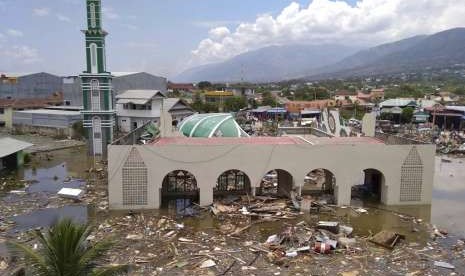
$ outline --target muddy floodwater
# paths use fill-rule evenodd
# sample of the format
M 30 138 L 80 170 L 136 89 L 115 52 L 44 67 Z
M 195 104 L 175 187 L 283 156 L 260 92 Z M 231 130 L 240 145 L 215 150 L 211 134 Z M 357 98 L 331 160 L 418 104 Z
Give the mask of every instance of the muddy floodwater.
M 389 212 L 382 211 L 385 209 L 414 216 L 430 222 L 451 232 L 465 237 L 465 182 L 465 160 L 448 158 L 452 162 L 443 162 L 440 157 L 436 157 L 436 166 L 432 205 L 418 206 L 386 206 L 369 204 L 375 211 L 363 216 L 352 218 L 352 223 L 357 225 L 357 229 L 362 233 L 388 228 L 395 229 L 399 227 L 406 227 L 398 222 L 398 217 Z M 34 159 L 33 163 L 13 173 L 17 181 L 25 180 L 31 182 L 24 191 L 29 194 L 39 193 L 46 194 L 56 194 L 62 187 L 79 188 L 85 188 L 85 182 L 88 175 L 87 170 L 93 166 L 94 160 L 86 155 L 85 147 L 55 151 L 47 158 L 47 154 L 38 154 Z M 73 209 L 56 212 L 50 212 L 49 216 L 64 215 L 68 213 L 71 217 L 88 218 L 87 214 L 76 214 L 80 212 L 88 212 L 88 208 L 83 208 L 78 212 Z M 186 203 L 169 204 L 172 208 L 176 206 L 180 214 L 189 215 L 190 209 L 182 210 Z M 161 215 L 168 214 L 172 215 L 177 213 L 167 210 L 156 212 Z M 338 209 L 339 214 L 343 216 L 348 210 Z M 15 196 L 4 192 L 2 197 L 10 197 Z M 98 217 L 89 217 L 93 219 L 98 221 Z M 363 203 L 353 202 L 358 205 L 363 205 Z
M 95 166 L 97 161 L 87 157 L 85 147 L 61 150 L 48 153 L 42 153 L 34 155 L 31 163 L 16 172 L 7 173 L 3 172 L 0 176 L 4 186 L 0 193 L 1 203 L 0 226 L 5 228 L 3 238 L 15 237 L 28 230 L 45 227 L 64 217 L 69 217 L 78 222 L 89 222 L 98 226 L 99 231 L 115 231 L 115 226 L 106 223 L 111 220 L 117 225 L 131 225 L 133 219 L 125 212 L 109 212 L 98 204 L 104 201 L 97 199 L 90 205 L 80 202 L 62 200 L 55 194 L 63 187 L 79 188 L 86 189 L 90 179 L 89 169 Z M 446 163 L 441 157 L 437 157 L 432 206 L 389 206 L 366 204 L 354 201 L 353 204 L 364 206 L 370 211 L 366 214 L 355 213 L 353 208 L 335 208 L 335 213 L 303 214 L 295 219 L 261 223 L 250 228 L 244 238 L 235 242 L 244 242 L 248 239 L 263 243 L 270 236 L 282 231 L 284 225 L 303 223 L 314 225 L 320 220 L 336 220 L 353 227 L 355 236 L 369 236 L 383 230 L 391 230 L 406 236 L 408 243 L 415 243 L 423 246 L 429 244 L 431 232 L 428 228 L 404 217 L 412 216 L 425 222 L 430 222 L 449 233 L 450 245 L 465 235 L 465 160 L 448 158 Z M 206 212 L 196 215 L 196 211 L 189 207 L 190 203 L 184 200 L 167 204 L 172 207 L 168 210 L 147 211 L 147 216 L 172 218 L 176 223 L 183 225 L 183 230 L 186 236 L 196 233 L 213 237 L 227 222 Z M 0 256 L 8 254 L 0 239 Z M 124 239 L 127 233 L 121 228 L 120 238 Z M 123 245 L 116 250 L 129 250 Z M 139 251 L 148 250 L 144 244 Z M 160 260 L 159 266 L 163 261 L 163 257 L 156 258 Z M 188 239 L 200 238 L 198 235 Z M 127 252 L 129 256 L 134 252 Z M 459 264 L 458 268 L 464 269 Z

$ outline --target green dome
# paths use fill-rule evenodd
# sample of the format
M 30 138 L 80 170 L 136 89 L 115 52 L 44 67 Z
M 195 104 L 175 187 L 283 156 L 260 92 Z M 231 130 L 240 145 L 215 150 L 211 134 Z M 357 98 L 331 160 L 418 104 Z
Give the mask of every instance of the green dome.
M 188 117 L 184 119 L 181 123 L 179 127 L 179 131 L 184 135 L 188 137 L 204 137 L 208 138 L 213 137 L 248 137 L 248 135 L 237 123 L 234 119 L 232 115 L 227 113 L 208 113 L 204 114 L 196 114 Z

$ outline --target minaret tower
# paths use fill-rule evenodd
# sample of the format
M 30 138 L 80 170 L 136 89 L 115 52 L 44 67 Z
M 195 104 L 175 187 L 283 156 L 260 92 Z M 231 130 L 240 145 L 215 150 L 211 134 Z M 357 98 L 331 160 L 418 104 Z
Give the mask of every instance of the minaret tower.
M 107 152 L 107 145 L 113 140 L 113 131 L 115 123 L 115 112 L 113 108 L 112 97 L 112 74 L 106 70 L 105 38 L 107 34 L 102 28 L 102 9 L 101 0 L 86 0 L 87 16 L 87 30 L 81 31 L 85 34 L 86 56 L 87 69 L 80 75 L 82 90 L 84 110 L 82 112 L 84 118 L 83 125 L 86 130 L 88 143 L 89 155 L 100 155 L 106 158 Z

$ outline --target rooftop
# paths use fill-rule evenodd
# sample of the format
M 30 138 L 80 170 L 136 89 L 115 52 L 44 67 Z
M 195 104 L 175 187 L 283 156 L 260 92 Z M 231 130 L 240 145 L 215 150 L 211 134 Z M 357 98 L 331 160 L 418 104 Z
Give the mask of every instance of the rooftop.
M 5 137 L 7 138 L 0 138 L 0 158 L 4 157 L 33 146 L 33 144 L 11 138 Z
M 406 98 L 402 99 L 401 98 L 397 98 L 395 99 L 391 99 L 384 101 L 379 104 L 381 108 L 382 107 L 402 107 L 410 105 L 416 105 L 416 101 L 413 99 Z
M 16 113 L 31 114 L 47 114 L 54 115 L 73 116 L 80 116 L 82 112 L 78 111 L 63 110 L 43 109 L 34 109 L 32 110 L 28 110 L 16 111 Z
M 375 138 L 367 137 L 348 137 L 332 138 L 309 136 L 283 136 L 281 137 L 216 137 L 207 139 L 203 138 L 174 137 L 166 138 L 161 138 L 153 143 L 154 146 L 177 145 L 189 145 L 193 146 L 212 145 L 300 145 L 308 144 L 313 145 L 346 145 L 369 144 L 383 144 L 382 141 Z
M 195 114 L 184 119 L 179 126 L 179 131 L 184 135 L 188 137 L 203 137 L 207 138 L 212 137 L 244 137 L 248 136 L 237 123 L 234 119 L 232 115 L 228 113 L 208 113 L 204 114 Z
M 161 91 L 157 90 L 128 90 L 116 96 L 117 99 L 142 99 L 147 100 L 152 98 L 158 95 L 159 96 L 165 97 L 163 93 Z

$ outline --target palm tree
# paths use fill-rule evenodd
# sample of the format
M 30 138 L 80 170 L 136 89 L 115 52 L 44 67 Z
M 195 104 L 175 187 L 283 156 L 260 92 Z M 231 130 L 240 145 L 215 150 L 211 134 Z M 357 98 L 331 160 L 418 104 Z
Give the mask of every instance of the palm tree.
M 91 232 L 91 228 L 87 225 L 74 224 L 70 219 L 65 219 L 60 221 L 50 228 L 45 235 L 40 231 L 36 230 L 35 235 L 38 240 L 40 245 L 37 251 L 23 244 L 13 242 L 9 242 L 12 248 L 24 254 L 27 270 L 34 273 L 31 275 L 46 276 L 85 276 L 89 275 L 100 276 L 104 276 L 121 275 L 127 271 L 128 267 L 124 265 L 117 265 L 103 268 L 99 268 L 99 263 L 96 261 L 101 257 L 109 250 L 113 243 L 109 241 L 103 241 L 90 245 L 87 240 Z

